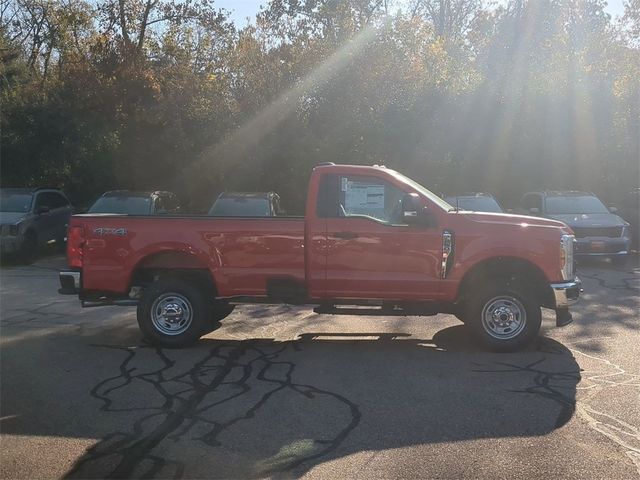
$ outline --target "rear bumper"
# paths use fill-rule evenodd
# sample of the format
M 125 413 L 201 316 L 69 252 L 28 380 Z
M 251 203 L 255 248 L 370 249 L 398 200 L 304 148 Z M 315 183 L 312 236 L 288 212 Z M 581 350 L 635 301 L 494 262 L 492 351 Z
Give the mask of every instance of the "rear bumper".
M 81 287 L 81 271 L 60 271 L 59 274 L 59 279 L 61 287 L 58 291 L 58 293 L 66 295 L 76 295 L 80 293 Z
M 574 280 L 566 282 L 549 284 L 554 294 L 555 299 L 556 309 L 566 308 L 578 302 L 580 294 L 583 290 L 582 287 L 582 283 L 577 276 Z

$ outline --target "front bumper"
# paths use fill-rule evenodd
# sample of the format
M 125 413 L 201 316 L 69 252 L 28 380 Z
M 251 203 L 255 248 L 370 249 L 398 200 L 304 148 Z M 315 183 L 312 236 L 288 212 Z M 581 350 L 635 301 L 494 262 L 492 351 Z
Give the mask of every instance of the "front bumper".
M 59 279 L 61 287 L 58 291 L 58 293 L 68 295 L 76 295 L 80 293 L 81 287 L 81 271 L 60 271 L 59 274 Z
M 608 256 L 621 255 L 626 255 L 630 248 L 630 238 L 626 237 L 611 238 L 607 237 L 584 237 L 576 239 L 576 245 L 575 254 L 579 256 L 595 256 L 604 255 Z
M 556 309 L 561 309 L 566 308 L 578 302 L 580 294 L 583 290 L 582 287 L 582 283 L 578 277 L 575 277 L 575 279 L 571 281 L 549 284 L 554 294 L 555 300 L 555 305 Z
M 13 253 L 17 252 L 20 248 L 20 238 L 17 236 L 2 236 L 0 239 L 0 250 L 3 253 Z

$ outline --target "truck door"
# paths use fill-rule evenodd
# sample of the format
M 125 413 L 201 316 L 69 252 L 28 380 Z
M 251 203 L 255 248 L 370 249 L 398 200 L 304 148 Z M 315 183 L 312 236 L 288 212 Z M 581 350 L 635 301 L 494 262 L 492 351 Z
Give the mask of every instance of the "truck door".
M 326 221 L 325 266 L 326 270 L 324 290 L 326 298 L 347 299 L 351 298 L 412 300 L 437 299 L 439 292 L 439 274 L 442 246 L 442 231 L 436 226 L 410 226 L 402 222 L 402 199 L 408 191 L 406 185 L 397 184 L 386 178 L 369 175 L 333 174 L 323 177 L 330 205 L 323 213 Z
M 39 243 L 45 243 L 56 238 L 57 214 L 55 206 L 55 197 L 53 192 L 38 192 L 35 201 L 34 212 L 36 216 L 34 220 L 36 234 L 38 238 Z

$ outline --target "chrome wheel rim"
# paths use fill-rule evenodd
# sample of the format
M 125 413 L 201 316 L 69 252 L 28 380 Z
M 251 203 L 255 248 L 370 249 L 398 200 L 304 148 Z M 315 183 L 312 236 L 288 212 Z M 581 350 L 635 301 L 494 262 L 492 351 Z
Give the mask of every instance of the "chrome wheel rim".
M 482 324 L 485 331 L 494 338 L 501 340 L 507 340 L 517 337 L 525 328 L 527 319 L 524 305 L 516 298 L 509 296 L 499 296 L 491 299 L 486 303 L 482 311 Z
M 184 296 L 177 293 L 169 292 L 158 297 L 154 302 L 151 309 L 151 317 L 154 327 L 163 334 L 173 336 L 181 334 L 188 330 L 192 323 L 193 317 L 193 309 L 189 300 Z

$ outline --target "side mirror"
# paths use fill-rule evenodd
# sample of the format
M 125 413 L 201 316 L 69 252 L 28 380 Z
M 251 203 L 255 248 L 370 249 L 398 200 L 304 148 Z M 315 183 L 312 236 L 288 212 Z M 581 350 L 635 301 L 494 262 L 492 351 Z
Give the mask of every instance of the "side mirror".
M 402 220 L 405 224 L 412 225 L 422 225 L 427 226 L 429 223 L 429 216 L 428 218 L 426 207 L 423 206 L 417 193 L 408 193 L 403 196 L 402 201 Z
M 50 211 L 50 208 L 47 206 L 38 206 L 40 207 L 36 207 L 35 212 L 38 216 L 39 215 L 46 213 Z
M 614 206 L 610 206 L 609 209 L 610 212 L 612 213 L 616 213 L 618 212 L 618 208 Z
M 540 213 L 540 209 L 535 207 L 529 209 L 529 213 L 536 215 Z

